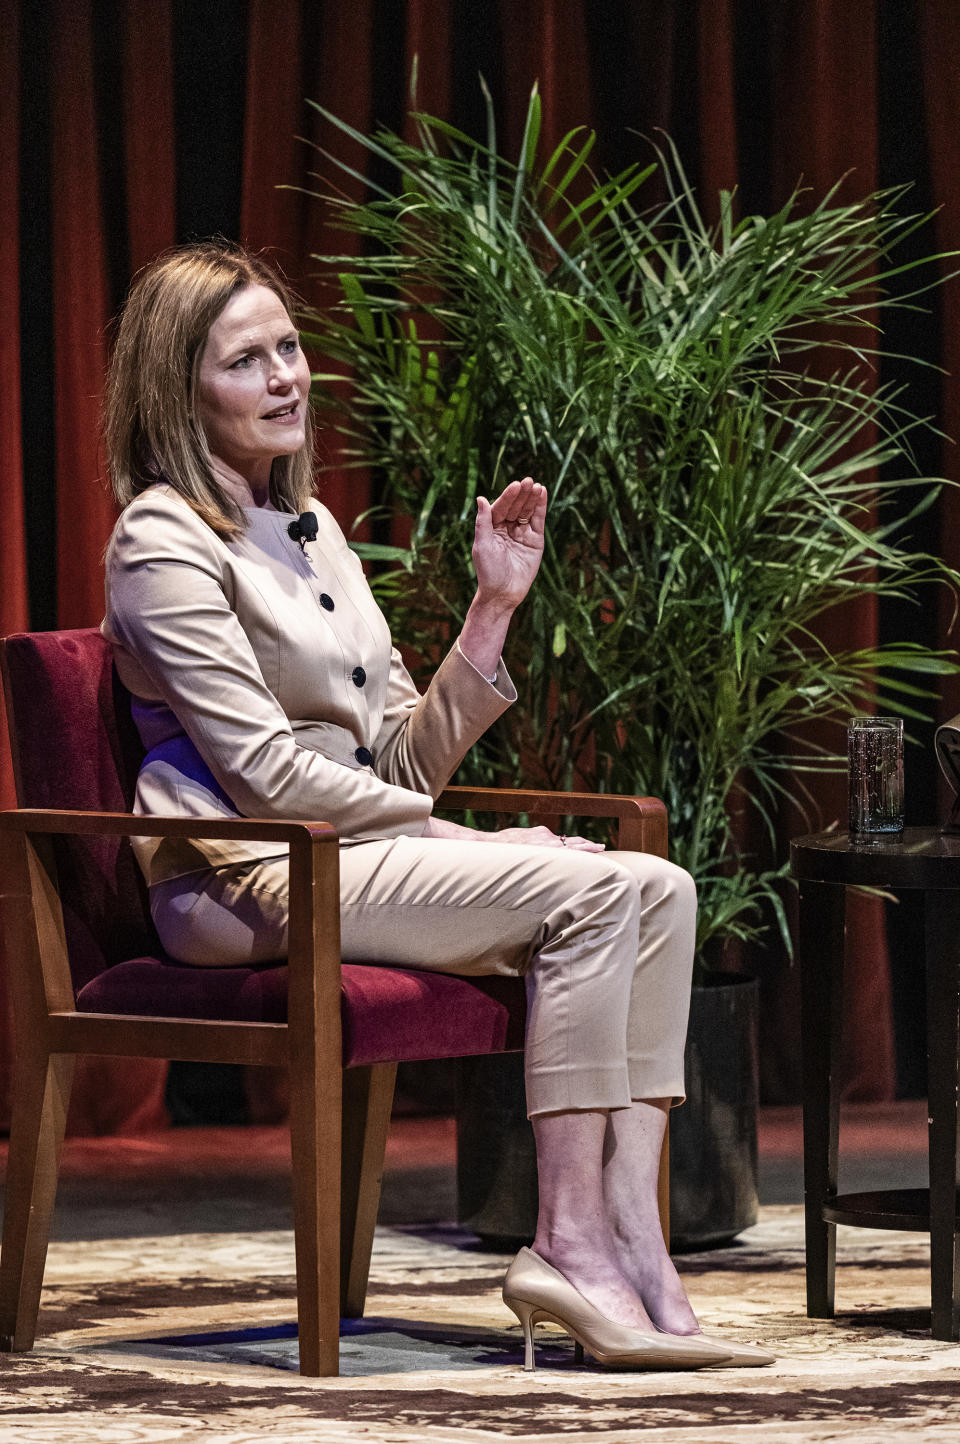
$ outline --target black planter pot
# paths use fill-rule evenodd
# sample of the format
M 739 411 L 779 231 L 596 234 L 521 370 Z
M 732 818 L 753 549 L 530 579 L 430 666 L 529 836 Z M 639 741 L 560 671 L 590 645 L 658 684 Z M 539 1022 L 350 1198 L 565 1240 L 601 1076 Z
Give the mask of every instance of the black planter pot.
M 685 1060 L 687 1102 L 672 1113 L 670 1141 L 671 1247 L 676 1252 L 720 1245 L 757 1221 L 757 1129 L 759 984 L 756 979 L 714 973 L 705 985 L 693 988 Z
M 457 1095 L 457 1189 L 459 1222 L 484 1239 L 511 1247 L 530 1242 L 535 1232 L 538 1202 L 535 1150 L 532 1128 L 526 1116 L 522 1053 L 461 1059 Z
M 756 980 L 717 974 L 693 991 L 686 1054 L 687 1103 L 671 1115 L 671 1246 L 678 1251 L 709 1247 L 728 1240 L 757 1220 L 756 1108 L 759 987 Z M 457 1104 L 458 1158 L 458 1217 L 462 1224 L 493 1244 L 512 1245 L 531 1240 L 536 1227 L 537 1189 L 533 1134 L 526 1116 L 521 1054 L 461 1060 Z

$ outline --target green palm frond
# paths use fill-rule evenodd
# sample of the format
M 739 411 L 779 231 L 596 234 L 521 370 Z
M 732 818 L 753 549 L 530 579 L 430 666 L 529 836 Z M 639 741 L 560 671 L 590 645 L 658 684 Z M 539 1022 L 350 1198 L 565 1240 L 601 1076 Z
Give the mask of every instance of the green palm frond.
M 343 435 L 346 464 L 376 468 L 384 504 L 413 520 L 409 546 L 364 548 L 395 629 L 431 671 L 444 635 L 461 622 L 472 594 L 471 527 L 477 490 L 494 495 L 513 477 L 533 472 L 550 490 L 550 528 L 541 576 L 510 641 L 510 665 L 521 699 L 467 760 L 467 781 L 529 781 L 661 795 L 670 811 L 673 855 L 699 880 L 701 941 L 756 937 L 772 920 L 786 933 L 778 872 L 739 852 L 730 807 L 744 787 L 770 828 L 785 796 L 802 799 L 805 774 L 841 765 L 810 726 L 878 702 L 918 719 L 943 675 L 958 670 L 954 655 L 902 644 L 833 651 L 819 637 L 825 615 L 855 595 L 912 597 L 920 585 L 960 583 L 951 567 L 911 546 L 910 526 L 946 482 L 914 475 L 910 441 L 928 422 L 911 414 L 903 393 L 876 382 L 884 309 L 906 303 L 904 275 L 931 260 L 900 262 L 897 249 L 928 218 L 904 211 L 904 189 L 882 191 L 853 204 L 796 193 L 773 215 L 734 217 L 735 197 L 722 193 L 718 225 L 706 223 L 673 145 L 665 139 L 654 162 L 600 178 L 590 169 L 593 133 L 575 130 L 542 155 L 540 95 L 533 91 L 517 160 L 499 154 L 490 95 L 485 142 L 418 111 L 407 139 L 387 130 L 366 137 L 325 110 L 324 118 L 396 180 L 368 186 L 365 200 L 327 195 L 338 225 L 360 237 L 359 254 L 316 257 L 339 299 L 307 325 L 319 363 L 315 400 Z M 648 205 L 645 185 L 656 168 L 660 199 Z M 359 172 L 330 156 L 348 177 Z

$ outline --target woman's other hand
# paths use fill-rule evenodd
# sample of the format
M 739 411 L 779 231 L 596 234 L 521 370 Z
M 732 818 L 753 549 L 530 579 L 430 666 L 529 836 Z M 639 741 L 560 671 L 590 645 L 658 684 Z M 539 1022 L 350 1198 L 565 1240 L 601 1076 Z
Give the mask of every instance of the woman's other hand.
M 492 505 L 484 498 L 479 498 L 472 555 L 477 578 L 477 600 L 482 604 L 512 610 L 524 599 L 538 571 L 543 553 L 547 498 L 546 489 L 529 477 L 511 483 Z
M 515 827 L 503 829 L 483 835 L 488 841 L 503 843 L 547 847 L 565 847 L 569 850 L 576 850 L 595 853 L 605 851 L 604 845 L 575 835 L 559 835 L 542 825 L 527 827 Z

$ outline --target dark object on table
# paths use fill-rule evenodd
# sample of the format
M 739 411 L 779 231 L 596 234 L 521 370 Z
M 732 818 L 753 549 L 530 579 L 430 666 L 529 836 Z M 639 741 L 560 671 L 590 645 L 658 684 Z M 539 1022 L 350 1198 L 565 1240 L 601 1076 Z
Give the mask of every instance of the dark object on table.
M 799 939 L 797 959 L 801 975 L 807 1300 L 808 1316 L 828 1319 L 834 1315 L 836 1224 L 923 1231 L 930 1233 L 932 1337 L 944 1340 L 960 1339 L 960 1250 L 958 1246 L 957 1192 L 960 1044 L 960 838 L 930 827 L 905 829 L 899 838 L 860 840 L 843 833 L 824 833 L 800 838 L 791 843 L 791 866 L 799 885 Z M 916 889 L 923 895 L 927 1031 L 930 1190 L 886 1190 L 841 1196 L 837 1191 L 839 1092 L 844 955 L 845 887 L 866 885 L 892 891 Z
M 960 713 L 937 728 L 934 740 L 936 754 L 941 770 L 955 793 L 948 820 L 944 825 L 944 832 L 960 832 Z

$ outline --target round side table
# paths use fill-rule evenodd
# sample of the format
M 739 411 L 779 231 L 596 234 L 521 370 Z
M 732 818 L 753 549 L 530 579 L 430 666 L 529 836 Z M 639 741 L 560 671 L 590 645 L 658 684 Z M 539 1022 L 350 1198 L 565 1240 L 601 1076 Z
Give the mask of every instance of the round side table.
M 801 979 L 807 1311 L 810 1317 L 833 1317 L 836 1224 L 930 1232 L 931 1245 L 932 1338 L 947 1340 L 960 1338 L 960 1257 L 957 1214 L 960 1063 L 960 836 L 944 834 L 933 828 L 908 828 L 898 835 L 860 840 L 840 831 L 804 836 L 791 842 L 791 870 L 799 885 L 798 961 Z M 926 970 L 930 1190 L 895 1190 L 839 1195 L 837 1189 L 839 1086 L 844 949 L 845 888 L 851 886 L 920 890 L 924 898 L 924 933 L 918 949 Z

